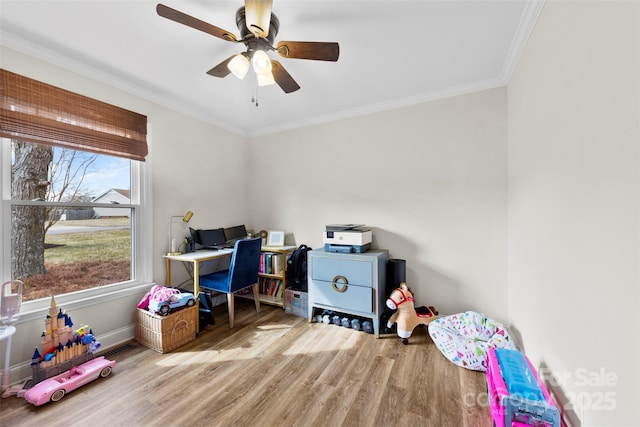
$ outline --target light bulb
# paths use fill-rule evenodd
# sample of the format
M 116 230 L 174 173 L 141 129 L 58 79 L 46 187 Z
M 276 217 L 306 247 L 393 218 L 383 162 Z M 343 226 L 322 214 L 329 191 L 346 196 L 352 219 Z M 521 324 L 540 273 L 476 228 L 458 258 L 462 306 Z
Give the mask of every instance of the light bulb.
M 268 85 L 275 84 L 275 81 L 273 75 L 271 71 L 267 71 L 257 74 L 257 76 L 258 86 L 264 86 Z
M 253 54 L 252 63 L 254 71 L 259 75 L 265 72 L 271 72 L 271 62 L 267 54 L 262 50 L 256 50 Z
M 248 71 L 250 64 L 248 58 L 243 54 L 238 54 L 233 57 L 231 61 L 227 65 L 228 69 L 238 78 L 242 80 L 246 75 Z

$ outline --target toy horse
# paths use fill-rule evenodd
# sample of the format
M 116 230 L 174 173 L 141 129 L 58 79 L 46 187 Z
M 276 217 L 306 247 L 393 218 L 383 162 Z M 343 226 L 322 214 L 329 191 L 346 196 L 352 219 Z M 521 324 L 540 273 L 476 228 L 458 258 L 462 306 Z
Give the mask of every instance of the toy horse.
M 395 323 L 397 323 L 397 335 L 401 338 L 401 342 L 406 345 L 415 327 L 420 324 L 427 325 L 437 318 L 438 313 L 432 305 L 428 307 L 424 306 L 416 308 L 414 306 L 414 299 L 410 290 L 406 283 L 402 282 L 391 294 L 386 302 L 387 307 L 397 311 L 388 319 L 387 327 L 389 328 Z

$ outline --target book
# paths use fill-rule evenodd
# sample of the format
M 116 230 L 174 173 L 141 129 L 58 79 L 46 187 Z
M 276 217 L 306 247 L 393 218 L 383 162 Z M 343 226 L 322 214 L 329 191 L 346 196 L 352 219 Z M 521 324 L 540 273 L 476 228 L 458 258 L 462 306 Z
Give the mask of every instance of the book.
M 273 273 L 271 274 L 281 275 L 282 273 L 283 259 L 282 254 L 273 254 L 272 257 L 272 269 Z
M 265 274 L 265 253 L 261 253 L 260 255 L 259 262 L 259 273 Z
M 271 259 L 273 254 L 269 252 L 265 252 L 265 273 L 268 274 L 272 274 L 272 268 Z

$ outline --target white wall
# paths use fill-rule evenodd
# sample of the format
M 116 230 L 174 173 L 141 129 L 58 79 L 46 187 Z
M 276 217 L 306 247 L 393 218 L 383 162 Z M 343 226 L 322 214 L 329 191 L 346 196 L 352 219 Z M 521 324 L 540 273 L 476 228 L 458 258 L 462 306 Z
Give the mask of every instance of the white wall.
M 639 2 L 606 1 L 596 2 L 547 1 L 508 89 L 509 145 L 509 315 L 513 328 L 522 336 L 527 354 L 548 374 L 549 384 L 569 410 L 567 417 L 574 425 L 605 426 L 638 425 L 639 379 L 639 233 L 639 93 Z
M 168 249 L 168 231 L 170 218 L 175 215 L 182 216 L 190 209 L 195 214 L 187 225 L 179 219 L 173 223 L 173 234 L 177 239 L 189 235 L 188 227 L 199 228 L 217 228 L 248 222 L 249 215 L 246 208 L 247 187 L 251 181 L 249 173 L 244 173 L 248 147 L 244 138 L 169 110 L 165 110 L 149 118 L 152 125 L 152 141 L 150 156 L 153 160 L 153 208 L 155 237 L 153 278 L 158 283 L 165 284 L 165 266 L 162 256 Z M 176 286 L 189 278 L 184 268 L 172 268 L 172 285 Z
M 499 88 L 423 104 L 256 138 L 250 141 L 251 160 L 264 179 L 251 187 L 249 199 L 253 221 L 258 228 L 286 230 L 292 243 L 321 247 L 324 225 L 334 223 L 362 223 L 373 227 L 374 246 L 389 249 L 391 258 L 407 259 L 407 282 L 415 291 L 418 305 L 433 305 L 444 314 L 476 309 L 503 321 L 507 321 L 506 254 L 506 88 Z

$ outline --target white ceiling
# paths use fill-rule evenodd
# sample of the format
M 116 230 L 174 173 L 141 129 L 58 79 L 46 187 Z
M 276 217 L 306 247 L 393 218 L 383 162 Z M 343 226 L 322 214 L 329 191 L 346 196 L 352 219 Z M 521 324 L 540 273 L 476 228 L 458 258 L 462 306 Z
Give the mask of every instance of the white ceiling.
M 9 47 L 88 76 L 242 135 L 257 135 L 426 101 L 506 84 L 540 10 L 542 0 L 425 0 L 401 1 L 327 0 L 273 0 L 273 11 L 281 22 L 276 40 L 340 42 L 340 57 L 337 63 L 283 58 L 272 52 L 270 56 L 278 59 L 302 88 L 287 95 L 276 85 L 257 88 L 258 108 L 250 100 L 256 89 L 249 76 L 241 81 L 230 74 L 224 79 L 208 76 L 206 72 L 231 55 L 245 50 L 244 45 L 227 42 L 205 33 L 158 16 L 155 10 L 156 0 L 45 0 L 0 0 L 0 43 Z M 163 4 L 238 35 L 234 14 L 244 1 L 162 0 Z

